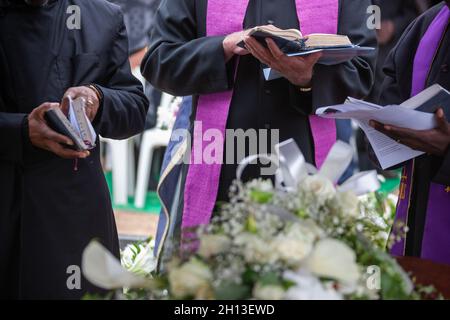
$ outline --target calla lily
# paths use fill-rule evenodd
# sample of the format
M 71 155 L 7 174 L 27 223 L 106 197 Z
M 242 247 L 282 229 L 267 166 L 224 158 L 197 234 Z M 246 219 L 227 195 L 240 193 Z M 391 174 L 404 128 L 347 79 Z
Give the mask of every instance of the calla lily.
M 111 290 L 123 288 L 150 288 L 154 286 L 152 280 L 138 276 L 124 269 L 117 258 L 102 245 L 96 241 L 92 241 L 84 250 L 82 258 L 82 271 L 87 280 L 96 286 L 107 290 Z

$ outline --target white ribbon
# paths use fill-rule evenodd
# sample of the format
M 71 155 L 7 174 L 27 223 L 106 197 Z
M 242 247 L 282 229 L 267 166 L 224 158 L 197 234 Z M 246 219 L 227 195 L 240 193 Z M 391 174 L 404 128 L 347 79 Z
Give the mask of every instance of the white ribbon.
M 345 183 L 338 187 L 338 191 L 343 192 L 351 191 L 358 196 L 360 196 L 368 193 L 377 191 L 380 187 L 380 184 L 376 169 L 371 171 L 367 171 L 358 173 L 348 179 Z
M 293 139 L 289 139 L 275 146 L 276 155 L 263 154 L 253 155 L 246 158 L 239 164 L 236 174 L 238 180 L 241 180 L 243 172 L 248 165 L 255 162 L 258 159 L 265 159 L 277 166 L 275 177 L 275 184 L 277 189 L 287 191 L 291 191 L 296 190 L 301 182 L 309 175 L 318 174 L 325 177 L 336 184 L 345 172 L 352 160 L 353 156 L 353 149 L 349 144 L 339 141 L 333 146 L 320 170 L 305 161 L 304 156 L 298 146 Z M 380 184 L 378 180 L 376 171 L 368 171 L 358 173 L 349 179 L 342 185 L 338 187 L 338 191 L 342 192 L 351 191 L 358 196 L 368 193 L 376 191 L 380 188 Z
M 341 141 L 337 141 L 332 148 L 326 158 L 319 172 L 319 174 L 327 178 L 335 184 L 337 184 L 339 180 L 345 172 L 349 166 L 352 161 L 353 157 L 353 148 L 348 144 Z

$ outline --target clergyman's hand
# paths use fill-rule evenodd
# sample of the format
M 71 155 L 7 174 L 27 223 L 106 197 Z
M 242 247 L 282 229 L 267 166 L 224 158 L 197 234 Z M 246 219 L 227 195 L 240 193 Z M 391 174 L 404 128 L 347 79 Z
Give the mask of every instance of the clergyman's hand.
M 236 45 L 239 43 L 243 41 L 248 31 L 240 31 L 242 32 L 237 32 L 229 35 L 224 39 L 223 43 L 223 47 L 225 55 L 225 61 L 227 62 L 235 55 L 240 55 L 240 56 L 249 54 L 249 51 L 245 49 L 238 46 Z
M 268 48 L 266 48 L 260 44 L 257 40 L 252 37 L 247 36 L 244 40 L 247 48 L 253 56 L 268 66 L 282 75 L 294 85 L 302 87 L 307 87 L 311 85 L 314 67 L 322 55 L 321 53 L 316 53 L 301 57 L 290 57 L 283 53 L 272 39 L 268 38 L 266 40 Z
M 87 116 L 91 122 L 94 120 L 96 115 L 98 111 L 100 102 L 96 92 L 89 87 L 86 86 L 74 87 L 68 89 L 64 95 L 63 99 L 61 104 L 63 112 L 67 115 L 68 111 L 68 99 L 65 98 L 69 97 L 73 100 L 81 97 L 81 98 L 85 99 L 86 103 L 86 112 Z
M 436 111 L 435 115 L 437 124 L 436 128 L 429 130 L 415 130 L 387 125 L 372 120 L 370 124 L 372 127 L 400 143 L 405 145 L 415 150 L 421 151 L 431 155 L 444 156 L 448 150 L 450 143 L 450 126 L 445 117 L 443 110 L 441 108 Z
M 69 159 L 85 158 L 89 156 L 89 151 L 83 152 L 76 151 L 63 147 L 62 144 L 68 145 L 70 146 L 74 144 L 71 139 L 52 130 L 47 124 L 44 117 L 45 116 L 45 112 L 53 108 L 58 108 L 61 106 L 57 103 L 44 103 L 31 112 L 28 117 L 29 137 L 32 144 L 36 147 L 52 152 L 62 158 Z

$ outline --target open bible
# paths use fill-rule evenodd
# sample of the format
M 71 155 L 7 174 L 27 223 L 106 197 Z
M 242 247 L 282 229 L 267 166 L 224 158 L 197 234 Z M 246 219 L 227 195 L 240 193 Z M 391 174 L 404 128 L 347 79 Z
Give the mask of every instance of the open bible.
M 262 46 L 267 47 L 266 38 L 270 38 L 275 42 L 282 52 L 289 56 L 305 56 L 314 53 L 321 52 L 322 56 L 318 62 L 319 64 L 330 65 L 336 65 L 350 60 L 357 56 L 364 55 L 376 49 L 369 47 L 361 47 L 352 43 L 348 36 L 344 35 L 328 34 L 311 34 L 304 37 L 299 30 L 293 29 L 286 29 L 284 30 L 272 25 L 265 25 L 252 28 L 247 31 L 247 35 L 255 38 Z M 264 75 L 266 80 L 272 80 L 280 78 L 282 76 L 270 68 L 264 66 Z M 238 45 L 244 49 L 246 44 L 242 40 Z
M 438 85 L 433 85 L 416 96 L 406 101 L 400 105 L 392 105 L 384 107 L 356 99 L 350 98 L 344 104 L 320 108 L 315 113 L 323 118 L 342 119 L 352 119 L 357 122 L 366 135 L 382 168 L 387 169 L 424 154 L 424 152 L 414 150 L 394 140 L 373 128 L 369 124 L 370 120 L 375 120 L 382 123 L 415 130 L 429 130 L 435 128 L 436 124 L 434 112 L 439 108 L 443 109 L 447 120 L 450 120 L 450 92 Z
M 73 100 L 68 96 L 68 116 L 66 116 L 60 108 L 52 108 L 45 113 L 45 118 L 50 128 L 59 133 L 71 139 L 75 145 L 71 146 L 65 146 L 68 148 L 80 151 L 86 151 L 94 148 L 95 146 L 97 135 L 92 125 L 85 112 L 85 100 L 81 98 Z

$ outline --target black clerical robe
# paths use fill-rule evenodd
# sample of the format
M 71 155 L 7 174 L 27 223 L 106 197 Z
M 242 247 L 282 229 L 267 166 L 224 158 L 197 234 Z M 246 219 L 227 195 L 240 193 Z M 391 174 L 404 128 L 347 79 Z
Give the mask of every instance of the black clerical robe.
M 143 74 L 151 84 L 162 90 L 178 96 L 194 95 L 193 110 L 191 118 L 193 124 L 199 95 L 225 91 L 233 88 L 234 92 L 228 116 L 227 129 L 279 129 L 280 142 L 293 137 L 309 162 L 314 163 L 314 149 L 308 117 L 318 107 L 343 102 L 349 96 L 362 98 L 369 93 L 374 79 L 373 74 L 376 53 L 334 66 L 317 65 L 314 72 L 312 93 L 303 94 L 284 78 L 265 82 L 260 62 L 250 55 L 241 57 L 235 79 L 234 68 L 235 60 L 225 63 L 222 43 L 224 36 L 206 37 L 207 0 L 195 0 L 177 1 L 163 0 L 158 11 L 150 48 L 142 66 Z M 295 0 L 268 1 L 264 0 L 250 0 L 242 28 L 250 28 L 258 25 L 273 24 L 280 28 L 299 28 Z M 347 34 L 353 42 L 365 46 L 376 47 L 375 32 L 366 27 L 367 11 L 370 1 L 341 0 L 339 8 L 338 34 Z M 235 178 L 237 165 L 235 160 L 235 164 L 222 164 L 218 200 L 227 200 L 230 185 Z M 183 187 L 187 169 L 187 164 L 181 169 L 180 196 L 176 201 L 179 205 L 170 222 L 162 214 L 158 233 L 158 242 L 163 236 L 166 224 L 180 224 L 183 199 Z M 258 177 L 260 171 L 256 167 L 246 171 L 246 179 Z M 171 193 L 175 195 L 176 181 Z M 179 230 L 179 225 L 169 229 Z M 272 150 L 269 144 L 266 150 Z M 224 160 L 228 156 L 225 151 Z
M 103 102 L 93 123 L 97 133 L 104 137 L 121 139 L 137 134 L 143 129 L 148 104 L 138 80 L 131 75 L 128 59 L 128 43 L 122 15 L 118 7 L 105 1 L 60 0 L 51 2 L 47 7 L 39 8 L 16 6 L 0 9 L 0 198 L 0 295 L 24 298 L 81 298 L 85 292 L 95 290 L 83 278 L 80 289 L 77 288 L 76 269 L 81 266 L 82 249 L 95 237 L 117 256 L 119 252 L 118 239 L 109 193 L 100 162 L 99 141 L 88 159 L 78 160 L 78 170 L 74 170 L 74 160 L 64 160 L 51 153 L 32 146 L 28 138 L 27 115 L 36 107 L 45 102 L 59 102 L 67 88 L 94 83 L 104 94 Z M 70 15 L 66 13 L 69 5 L 77 5 L 81 12 L 81 24 L 79 29 L 68 28 L 66 22 Z M 67 283 L 68 277 L 75 274 L 69 281 L 69 289 Z
M 441 3 L 428 11 L 412 23 L 407 29 L 387 59 L 384 70 L 386 76 L 382 87 L 380 101 L 380 105 L 399 104 L 410 98 L 411 93 L 414 61 L 415 54 L 421 40 L 430 25 L 445 4 Z M 424 155 L 414 160 L 414 169 L 407 222 L 409 230 L 405 243 L 404 255 L 421 257 L 422 247 L 429 195 L 430 186 L 432 182 L 442 185 L 450 185 L 450 149 L 444 157 Z M 426 88 L 436 83 L 450 91 L 450 33 L 448 25 L 433 60 L 426 84 Z M 450 244 L 447 237 L 447 243 L 439 244 L 448 248 Z M 450 215 L 450 208 L 441 208 L 445 211 Z

